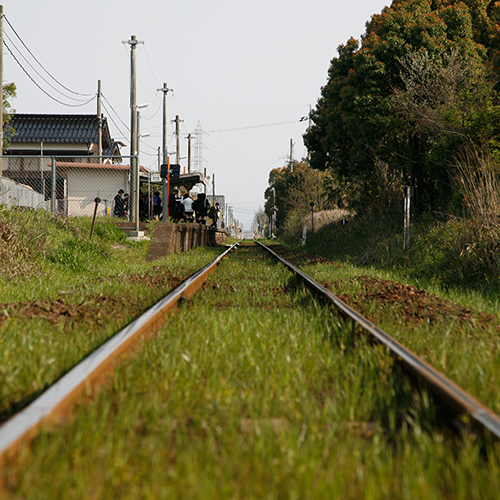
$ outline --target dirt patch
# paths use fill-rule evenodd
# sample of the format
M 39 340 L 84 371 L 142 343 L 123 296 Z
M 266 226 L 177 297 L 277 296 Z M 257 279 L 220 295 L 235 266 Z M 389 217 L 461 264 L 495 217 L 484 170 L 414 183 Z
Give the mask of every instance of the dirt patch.
M 0 309 L 1 315 L 0 320 L 0 324 L 5 320 L 12 317 L 21 318 L 35 318 L 48 320 L 53 323 L 57 323 L 62 318 L 67 318 L 79 322 L 94 320 L 104 318 L 120 309 L 126 308 L 130 310 L 134 311 L 138 308 L 139 304 L 131 299 L 121 298 L 118 299 L 99 294 L 93 294 L 85 298 L 84 303 L 74 303 L 70 302 L 65 298 L 58 299 L 54 301 L 44 301 L 40 300 L 29 302 L 0 304 Z
M 62 297 L 53 301 L 41 300 L 17 303 L 8 303 L 0 304 L 0 325 L 9 318 L 39 318 L 55 323 L 66 318 L 76 322 L 92 322 L 104 320 L 110 315 L 125 310 L 130 314 L 139 314 L 147 305 L 150 300 L 149 294 L 142 299 L 121 297 L 117 298 L 102 294 L 90 294 L 79 302 L 72 301 L 69 297 Z M 151 274 L 121 275 L 97 278 L 97 282 L 105 282 L 116 281 L 122 284 L 126 282 L 139 284 L 148 287 L 168 290 L 176 287 L 185 280 L 185 277 L 174 276 L 166 269 L 156 266 Z
M 493 325 L 499 320 L 492 315 L 481 313 L 465 307 L 454 304 L 435 295 L 415 287 L 392 281 L 364 276 L 356 276 L 349 281 L 360 283 L 360 291 L 355 295 L 345 295 L 335 292 L 344 288 L 345 282 L 336 282 L 332 283 L 320 282 L 324 287 L 329 289 L 348 305 L 365 316 L 375 324 L 376 320 L 368 311 L 374 302 L 381 307 L 391 306 L 403 319 L 406 324 L 420 324 L 427 322 L 432 324 L 447 318 L 452 318 L 461 324 L 470 323 L 480 327 L 492 326 L 500 332 L 500 325 Z M 320 263 L 340 267 L 344 265 L 329 259 L 289 249 L 280 245 L 270 245 L 271 249 L 283 258 L 297 267 Z
M 416 287 L 392 281 L 364 276 L 357 276 L 349 280 L 360 284 L 360 291 L 355 296 L 349 295 L 337 295 L 346 303 L 358 311 L 364 314 L 370 305 L 374 302 L 381 306 L 393 306 L 404 319 L 407 324 L 428 322 L 432 324 L 445 318 L 452 318 L 462 324 L 470 321 L 483 326 L 490 325 L 495 321 L 495 317 L 491 315 L 480 313 L 468 308 L 454 304 L 426 291 L 418 289 Z M 343 287 L 341 282 L 325 285 L 334 291 Z M 368 319 L 375 320 L 367 315 Z

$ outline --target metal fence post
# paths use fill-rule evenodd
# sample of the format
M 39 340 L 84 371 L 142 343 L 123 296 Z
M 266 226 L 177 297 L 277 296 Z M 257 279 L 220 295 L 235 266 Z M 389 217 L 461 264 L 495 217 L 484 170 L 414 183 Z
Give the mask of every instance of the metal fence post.
M 405 186 L 404 191 L 404 251 L 409 250 L 410 246 L 410 209 L 412 190 L 413 188 L 410 186 Z
M 56 186 L 56 158 L 52 156 L 51 163 L 51 211 L 53 214 L 56 213 L 56 201 L 57 203 L 56 197 L 57 193 Z

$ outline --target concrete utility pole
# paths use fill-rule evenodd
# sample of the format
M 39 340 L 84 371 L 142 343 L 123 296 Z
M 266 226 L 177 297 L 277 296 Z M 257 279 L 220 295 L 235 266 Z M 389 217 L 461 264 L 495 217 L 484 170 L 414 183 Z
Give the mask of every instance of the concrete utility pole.
M 188 173 L 191 173 L 191 134 L 188 134 Z
M 178 115 L 176 115 L 175 124 L 176 122 L 176 164 L 180 166 L 180 144 L 179 125 L 180 121 Z
M 145 43 L 136 40 L 136 36 L 131 34 L 131 39 L 121 43 L 129 44 L 131 57 L 130 99 L 131 117 L 131 134 L 130 145 L 131 167 L 130 171 L 131 183 L 131 195 L 129 199 L 131 200 L 131 219 L 135 220 L 137 211 L 137 221 L 138 219 L 139 179 L 139 167 L 137 155 L 138 155 L 137 146 L 138 142 L 137 121 L 137 104 L 136 81 L 136 48 L 139 43 Z
M 164 83 L 162 88 L 156 90 L 163 92 L 163 130 L 162 134 L 163 154 L 163 164 L 166 165 L 168 164 L 168 137 L 167 102 L 167 97 L 168 91 L 171 91 L 173 89 L 168 89 L 167 84 L 168 83 Z M 168 195 L 169 197 L 167 179 L 163 177 L 162 182 L 163 205 L 166 207 L 168 202 Z M 167 211 L 163 210 L 162 220 L 165 221 L 167 220 Z
M 291 173 L 293 173 L 293 140 L 291 137 L 290 142 L 290 159 L 289 161 L 290 165 Z
M 98 80 L 97 104 L 98 129 L 98 146 L 97 155 L 100 157 L 102 156 L 103 152 L 102 145 L 102 120 L 101 97 L 101 80 Z M 101 157 L 99 158 L 99 163 L 103 162 Z
M 0 129 L 0 178 L 3 174 L 3 157 L 2 159 L 3 151 L 3 141 L 4 137 L 3 128 L 3 39 L 4 35 L 3 28 L 3 5 L 0 5 L 0 116 L 2 121 Z

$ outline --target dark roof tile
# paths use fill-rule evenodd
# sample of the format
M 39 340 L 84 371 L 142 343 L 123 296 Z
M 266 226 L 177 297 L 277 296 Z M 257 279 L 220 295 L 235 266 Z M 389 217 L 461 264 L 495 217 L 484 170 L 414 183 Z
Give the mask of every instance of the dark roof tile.
M 86 144 L 98 142 L 98 122 L 97 115 L 72 115 L 50 114 L 14 114 L 8 125 L 16 131 L 10 142 L 17 143 L 75 143 Z

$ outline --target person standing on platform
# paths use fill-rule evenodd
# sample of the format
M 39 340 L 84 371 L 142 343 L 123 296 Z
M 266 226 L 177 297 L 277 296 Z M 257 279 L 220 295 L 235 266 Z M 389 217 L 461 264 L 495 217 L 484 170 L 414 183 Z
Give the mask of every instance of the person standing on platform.
M 217 224 L 219 212 L 219 204 L 217 201 L 210 209 L 208 216 L 212 221 L 212 223 L 209 227 L 217 229 Z
M 122 196 L 125 190 L 121 189 L 120 189 L 117 194 L 114 198 L 114 209 L 113 213 L 115 217 L 125 218 L 125 202 Z
M 183 210 L 183 220 L 186 222 L 193 222 L 194 218 L 193 217 L 194 211 L 192 207 L 193 203 L 193 199 L 189 196 L 189 193 L 185 193 L 185 194 L 182 200 Z
M 210 205 L 204 193 L 199 193 L 196 201 L 193 202 L 193 208 L 196 214 L 196 221 L 197 223 L 205 225 L 208 212 L 210 208 Z
M 177 222 L 181 219 L 182 213 L 179 213 L 178 204 L 178 197 L 179 193 L 178 189 L 175 189 L 169 196 L 168 206 L 169 212 L 169 217 L 174 221 L 172 222 Z

